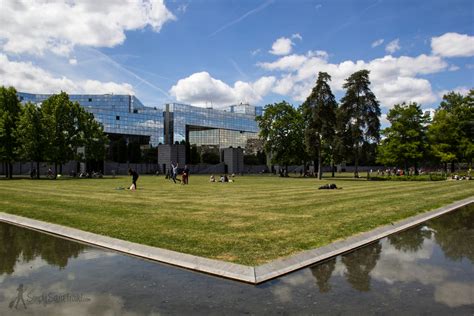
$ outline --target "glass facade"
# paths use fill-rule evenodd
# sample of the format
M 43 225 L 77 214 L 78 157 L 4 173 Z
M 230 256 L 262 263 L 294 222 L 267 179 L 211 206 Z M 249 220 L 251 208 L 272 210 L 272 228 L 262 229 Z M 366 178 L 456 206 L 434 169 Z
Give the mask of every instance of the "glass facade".
M 256 113 L 261 113 L 261 109 L 246 104 L 231 106 L 224 109 L 211 109 L 195 107 L 190 105 L 174 103 L 166 104 L 164 110 L 144 106 L 134 95 L 68 95 L 71 101 L 76 101 L 89 112 L 94 114 L 95 119 L 103 124 L 106 133 L 117 135 L 144 136 L 149 137 L 149 142 L 153 147 L 161 143 L 171 144 L 185 140 L 198 146 L 209 145 L 221 148 L 236 147 L 246 148 L 248 140 L 258 138 L 258 127 L 255 117 Z M 41 103 L 51 95 L 45 94 L 32 94 L 19 92 L 18 96 L 21 102 Z
M 93 114 L 96 120 L 103 124 L 105 132 L 111 134 L 145 136 L 149 137 L 149 142 L 152 146 L 156 146 L 160 143 L 164 143 L 163 132 L 163 113 L 161 109 L 146 107 L 134 96 L 128 95 L 117 95 L 108 94 L 104 95 L 69 95 L 70 101 L 77 102 L 89 112 Z M 41 94 L 18 93 L 21 102 L 41 103 L 51 95 Z
M 245 148 L 248 140 L 258 138 L 259 129 L 255 117 L 255 107 L 252 114 L 238 113 L 215 109 L 201 108 L 183 104 L 173 103 L 165 105 L 165 118 L 169 118 L 169 124 L 165 124 L 165 142 L 170 144 L 176 142 L 180 142 L 187 139 L 191 144 L 195 144 L 199 146 L 206 145 L 215 145 L 221 148 L 234 147 L 238 147 Z

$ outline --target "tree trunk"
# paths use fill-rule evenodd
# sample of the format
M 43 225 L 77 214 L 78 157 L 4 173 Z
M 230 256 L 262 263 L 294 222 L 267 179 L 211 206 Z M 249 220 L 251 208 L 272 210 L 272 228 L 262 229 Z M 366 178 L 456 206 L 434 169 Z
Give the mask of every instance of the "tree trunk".
M 355 167 L 354 176 L 355 178 L 359 178 L 358 166 L 359 164 L 359 150 L 358 146 L 356 146 L 355 157 Z
M 331 163 L 332 174 L 332 178 L 336 177 L 335 176 L 335 167 L 336 169 L 334 162 L 334 160 L 332 160 Z
M 414 163 L 414 173 L 415 175 L 419 175 L 418 166 L 417 160 L 415 160 Z
M 54 175 L 53 176 L 55 180 L 57 176 L 58 167 L 57 169 L 58 165 L 56 162 L 54 167 L 55 171 L 54 169 Z
M 453 160 L 451 163 L 451 173 L 454 173 L 455 171 L 455 163 Z
M 9 174 L 9 179 L 12 179 L 13 175 L 13 165 L 10 161 L 8 164 Z
M 36 163 L 36 178 L 39 179 L 40 179 L 40 164 L 38 160 Z
M 316 173 L 319 167 L 318 164 L 317 159 L 315 159 L 314 161 L 313 159 L 314 169 L 314 173 Z
M 447 162 L 445 162 L 444 165 L 444 171 L 447 175 Z
M 318 179 L 321 180 L 322 180 L 322 151 L 320 147 L 318 150 Z
M 59 174 L 63 175 L 61 174 L 63 173 L 62 170 L 62 166 L 63 168 L 62 162 L 59 166 Z

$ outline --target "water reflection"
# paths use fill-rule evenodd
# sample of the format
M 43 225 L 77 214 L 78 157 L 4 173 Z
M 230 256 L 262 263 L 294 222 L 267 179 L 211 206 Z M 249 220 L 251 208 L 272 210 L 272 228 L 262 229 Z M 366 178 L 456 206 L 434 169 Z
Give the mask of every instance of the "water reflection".
M 19 229 L 14 226 L 0 223 L 0 245 L 3 245 L 0 249 L 0 275 L 4 273 L 8 274 L 12 274 L 16 263 L 20 261 L 23 263 L 27 263 L 39 257 L 44 260 L 47 264 L 63 268 L 67 266 L 69 258 L 76 258 L 82 250 L 86 247 L 81 244 L 72 242 L 45 234 L 41 234 L 31 230 L 23 229 Z
M 336 264 L 336 259 L 334 258 L 326 261 L 320 264 L 310 267 L 311 272 L 316 279 L 316 282 L 318 286 L 320 293 L 325 293 L 331 291 L 331 286 L 329 282 L 332 274 L 334 271 Z
M 474 271 L 472 251 L 474 228 L 474 206 L 439 218 L 349 253 L 257 286 L 249 285 L 214 277 L 77 244 L 35 232 L 0 223 L 0 315 L 15 313 L 37 315 L 88 315 L 219 314 L 358 314 L 427 314 L 472 315 L 474 310 Z M 11 302 L 17 302 L 19 290 L 24 293 L 25 309 L 20 299 L 17 309 L 8 307 Z M 49 302 L 42 297 L 53 297 Z
M 361 291 L 370 291 L 370 273 L 375 267 L 380 256 L 382 248 L 380 242 L 376 242 L 341 257 L 346 269 L 345 277 L 354 289 Z

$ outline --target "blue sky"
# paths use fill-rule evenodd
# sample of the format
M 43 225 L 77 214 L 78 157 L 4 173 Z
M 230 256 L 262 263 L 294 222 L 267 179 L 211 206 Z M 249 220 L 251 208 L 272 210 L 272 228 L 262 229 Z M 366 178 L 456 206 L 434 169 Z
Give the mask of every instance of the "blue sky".
M 215 106 L 243 102 L 261 106 L 282 100 L 298 105 L 305 99 L 314 84 L 318 71 L 326 71 L 333 77 L 332 88 L 338 99 L 343 95 L 342 83 L 353 72 L 365 68 L 371 70 L 372 88 L 386 112 L 396 102 L 417 101 L 427 108 L 435 108 L 444 92 L 454 90 L 464 93 L 474 85 L 474 1 L 391 1 L 387 0 L 353 1 L 295 1 L 285 0 L 263 1 L 165 1 L 55 1 L 51 2 L 2 0 L 0 39 L 0 84 L 13 85 L 20 91 L 53 93 L 64 90 L 70 93 L 133 93 L 147 105 L 154 106 L 175 101 L 202 106 Z

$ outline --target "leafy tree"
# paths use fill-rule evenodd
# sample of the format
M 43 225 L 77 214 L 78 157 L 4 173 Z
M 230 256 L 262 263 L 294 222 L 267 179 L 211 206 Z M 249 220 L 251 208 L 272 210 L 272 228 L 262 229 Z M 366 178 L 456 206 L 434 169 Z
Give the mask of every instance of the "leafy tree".
M 16 90 L 12 87 L 7 88 L 1 85 L 0 90 L 0 160 L 6 163 L 7 169 L 6 176 L 12 179 L 12 163 L 17 159 L 18 145 L 18 141 L 15 134 L 21 111 L 21 106 L 16 94 Z
M 23 108 L 20 117 L 16 134 L 17 139 L 20 145 L 19 148 L 19 155 L 26 160 L 28 160 L 36 162 L 36 176 L 39 180 L 40 174 L 40 162 L 45 160 L 48 145 L 47 142 L 46 127 L 41 109 L 36 105 L 28 102 Z
M 220 157 L 218 153 L 211 151 L 207 151 L 203 153 L 202 154 L 202 161 L 203 163 L 214 164 L 218 164 L 220 161 Z
M 47 129 L 48 141 L 48 147 L 47 160 L 55 164 L 55 175 L 58 171 L 57 166 L 60 165 L 60 172 L 62 172 L 62 164 L 74 159 L 77 154 L 77 148 L 81 145 L 82 137 L 80 130 L 80 104 L 69 101 L 69 97 L 64 91 L 59 94 L 53 95 L 44 101 L 41 107 Z
M 84 146 L 85 150 L 84 160 L 89 161 L 102 161 L 105 159 L 106 151 L 106 145 L 108 144 L 109 140 L 104 132 L 102 124 L 96 121 L 93 114 L 86 111 L 81 108 L 81 111 L 79 112 L 80 122 L 80 128 L 81 136 L 80 145 Z
M 391 165 L 403 164 L 406 171 L 408 172 L 409 164 L 413 163 L 415 170 L 415 174 L 418 174 L 418 163 L 425 155 L 427 148 L 427 141 L 426 130 L 430 119 L 428 114 L 424 114 L 419 105 L 415 103 L 404 104 L 397 104 L 388 112 L 387 119 L 392 125 L 383 130 L 384 138 L 381 143 L 378 154 L 378 161 L 384 164 Z
M 304 137 L 304 125 L 302 113 L 287 102 L 283 101 L 279 103 L 266 105 L 262 116 L 257 116 L 257 120 L 260 130 L 260 136 L 264 143 L 264 148 L 267 153 L 271 154 L 271 162 L 285 167 L 287 173 L 289 164 L 301 162 L 305 154 L 303 141 Z
M 349 147 L 354 157 L 355 163 L 355 172 L 354 176 L 358 178 L 358 169 L 360 153 L 362 147 L 364 143 L 378 142 L 380 138 L 380 124 L 379 117 L 381 113 L 379 103 L 370 89 L 369 70 L 360 70 L 349 77 L 343 86 L 346 91 L 345 95 L 341 100 L 339 118 L 341 121 L 339 126 L 340 130 L 339 134 L 341 138 L 340 142 L 343 148 Z
M 471 90 L 466 97 L 454 92 L 449 93 L 443 96 L 443 100 L 435 113 L 432 124 L 429 128 L 429 137 L 433 154 L 444 164 L 447 172 L 447 164 L 451 163 L 451 172 L 454 172 L 455 162 L 465 161 L 471 165 L 474 154 L 474 147 L 473 143 L 474 135 L 474 90 Z
M 198 148 L 196 144 L 192 144 L 191 146 L 190 144 L 189 155 L 189 160 L 190 164 L 196 164 L 200 163 L 201 159 L 200 152 L 199 154 Z
M 109 156 L 111 160 L 117 162 L 122 163 L 127 162 L 127 145 L 126 140 L 122 137 L 119 138 L 114 140 L 113 140 L 109 148 Z
M 307 150 L 313 157 L 317 155 L 318 167 L 318 178 L 322 179 L 323 150 L 326 149 L 332 150 L 335 135 L 336 125 L 336 115 L 337 103 L 329 85 L 331 79 L 330 75 L 324 72 L 319 72 L 316 84 L 311 93 L 302 106 L 304 119 L 306 124 L 305 135 L 305 142 Z
M 140 143 L 137 141 L 131 141 L 133 142 L 129 142 L 127 146 L 128 157 L 128 161 L 132 163 L 137 163 L 141 162 L 142 153 L 141 152 Z
M 146 162 L 150 163 L 157 164 L 158 151 L 158 147 L 151 147 L 146 149 L 145 149 L 143 153 L 143 160 Z

